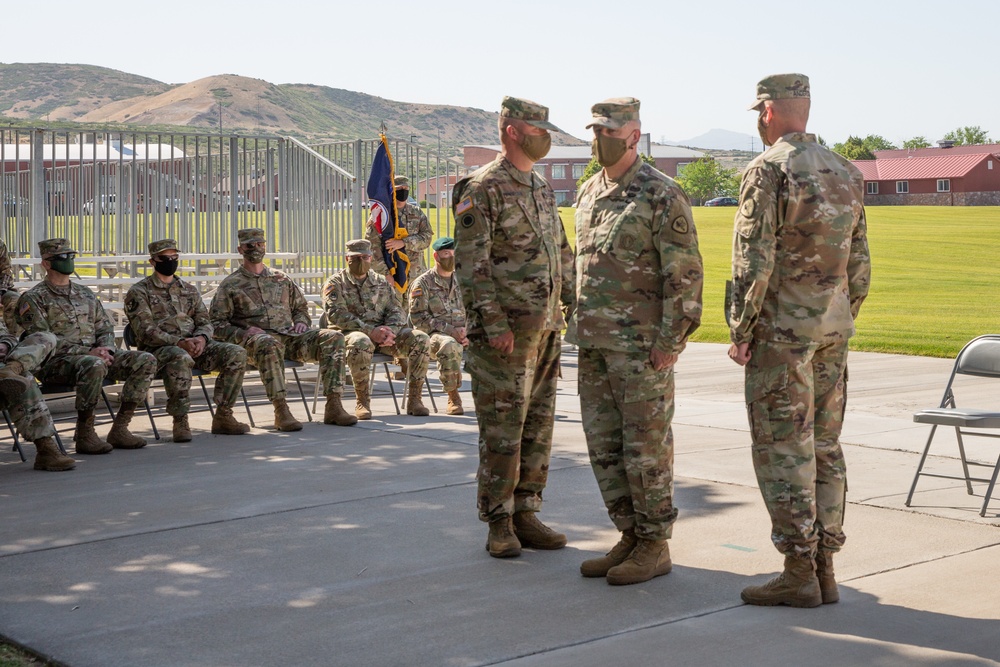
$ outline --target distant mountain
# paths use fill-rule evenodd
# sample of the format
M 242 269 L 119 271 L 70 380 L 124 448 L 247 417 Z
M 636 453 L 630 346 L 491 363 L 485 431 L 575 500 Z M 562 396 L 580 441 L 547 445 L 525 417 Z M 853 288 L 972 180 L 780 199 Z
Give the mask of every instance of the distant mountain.
M 762 146 L 759 137 L 744 133 L 740 133 L 722 129 L 713 129 L 703 134 L 689 139 L 679 140 L 664 140 L 660 142 L 669 145 L 708 149 L 750 151 L 760 152 Z

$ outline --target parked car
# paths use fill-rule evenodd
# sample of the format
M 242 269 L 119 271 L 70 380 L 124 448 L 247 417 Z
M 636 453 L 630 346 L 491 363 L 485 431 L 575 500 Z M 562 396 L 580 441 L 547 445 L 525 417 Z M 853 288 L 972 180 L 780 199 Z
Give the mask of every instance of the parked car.
M 179 212 L 184 210 L 193 211 L 196 209 L 192 203 L 185 203 L 181 198 L 167 198 L 165 201 L 165 210 L 168 212 Z
M 247 211 L 256 211 L 257 208 L 255 202 L 252 201 L 245 198 L 241 195 L 237 195 L 233 198 L 227 196 L 223 199 L 227 210 L 234 210 L 232 209 Z
M 730 197 L 716 197 L 705 202 L 703 206 L 737 206 L 738 202 L 736 198 Z
M 89 200 L 83 204 L 83 213 L 89 215 L 93 215 L 96 210 L 103 214 L 112 214 L 116 213 L 116 195 L 113 193 L 105 195 L 101 195 L 97 206 L 94 199 Z M 127 202 L 124 207 L 124 213 L 130 213 L 130 208 Z

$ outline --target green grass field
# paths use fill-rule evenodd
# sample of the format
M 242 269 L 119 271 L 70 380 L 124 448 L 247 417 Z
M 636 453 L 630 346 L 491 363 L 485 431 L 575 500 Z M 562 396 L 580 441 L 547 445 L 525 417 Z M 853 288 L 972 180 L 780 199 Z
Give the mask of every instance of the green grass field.
M 857 323 L 858 333 L 851 341 L 851 349 L 928 356 L 952 357 L 975 335 L 1000 332 L 1000 213 L 999 207 L 911 207 L 872 207 L 867 209 L 870 252 L 872 256 L 872 287 Z M 730 274 L 733 214 L 736 209 L 695 207 L 693 211 L 705 268 L 704 309 L 702 324 L 691 340 L 706 342 L 729 342 L 723 311 L 724 285 Z M 571 241 L 575 242 L 572 208 L 559 209 Z

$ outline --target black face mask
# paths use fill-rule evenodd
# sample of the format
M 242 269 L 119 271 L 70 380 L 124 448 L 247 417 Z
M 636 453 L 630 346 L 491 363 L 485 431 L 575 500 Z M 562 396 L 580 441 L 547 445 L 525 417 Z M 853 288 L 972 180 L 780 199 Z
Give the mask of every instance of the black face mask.
M 396 189 L 395 196 L 396 200 L 402 202 L 407 200 L 409 195 L 409 191 L 404 189 Z
M 160 258 L 156 261 L 156 265 L 155 269 L 157 273 L 166 276 L 173 276 L 178 268 L 179 259 L 168 260 Z

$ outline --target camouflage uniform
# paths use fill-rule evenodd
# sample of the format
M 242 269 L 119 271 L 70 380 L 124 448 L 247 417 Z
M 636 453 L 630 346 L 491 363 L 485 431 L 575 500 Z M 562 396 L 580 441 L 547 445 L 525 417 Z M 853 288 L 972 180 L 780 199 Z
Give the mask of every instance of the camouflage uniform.
M 456 270 L 469 322 L 469 342 L 466 371 L 470 373 L 479 431 L 478 509 L 481 521 L 493 522 L 523 511 L 537 512 L 541 505 L 549 464 L 561 346 L 561 331 L 565 325 L 560 305 L 570 306 L 574 300 L 573 255 L 560 220 L 553 191 L 547 182 L 532 170 L 521 172 L 503 155 L 456 183 L 453 193 L 455 220 Z M 506 355 L 491 347 L 488 340 L 510 332 L 514 334 L 514 352 Z
M 36 374 L 41 381 L 76 386 L 76 408 L 78 412 L 92 411 L 99 401 L 104 380 L 124 381 L 120 397 L 122 403 L 143 403 L 156 369 L 156 358 L 147 352 L 115 350 L 114 328 L 101 303 L 90 289 L 74 283 L 64 286 L 56 286 L 45 280 L 21 295 L 17 308 L 18 323 L 28 335 L 37 332 L 50 332 L 57 337 L 58 342 L 50 357 Z M 113 349 L 113 361 L 109 367 L 101 358 L 88 354 L 95 346 Z
M 125 307 L 139 349 L 153 353 L 157 360 L 158 374 L 162 377 L 167 395 L 167 413 L 173 416 L 186 415 L 190 408 L 189 392 L 192 380 L 192 368 L 196 367 L 204 371 L 219 371 L 214 390 L 214 400 L 218 406 L 231 408 L 237 400 L 243 380 L 247 354 L 240 346 L 212 340 L 213 330 L 208 313 L 197 288 L 176 277 L 166 285 L 154 274 L 132 286 L 126 296 Z M 194 359 L 177 344 L 184 339 L 201 336 L 207 341 L 203 353 Z
M 283 272 L 265 266 L 261 274 L 255 275 L 242 266 L 221 282 L 210 308 L 210 316 L 217 340 L 239 344 L 246 349 L 251 363 L 259 369 L 269 400 L 284 399 L 286 395 L 284 359 L 319 363 L 323 395 L 342 395 L 344 379 L 344 337 L 338 331 L 311 329 L 299 334 L 291 330 L 294 325 L 300 323 L 311 326 L 307 302 L 301 289 Z M 265 333 L 248 335 L 247 329 L 253 326 L 263 329 Z
M 16 322 L 15 308 L 21 293 L 14 288 L 14 274 L 7 246 L 4 241 L 0 238 L 0 307 L 2 307 L 2 314 L 6 329 L 11 335 L 16 336 L 22 331 Z
M 410 261 L 408 276 L 412 279 L 422 274 L 427 269 L 424 257 L 425 251 L 430 245 L 433 238 L 433 233 L 427 217 L 420 208 L 407 202 L 401 207 L 397 207 L 399 225 L 407 230 L 408 236 L 403 239 L 405 246 L 404 250 Z M 369 223 L 367 227 L 367 239 L 371 242 L 373 250 L 372 270 L 384 277 L 389 271 L 384 259 L 382 251 L 382 241 L 373 225 Z
M 0 343 L 7 344 L 9 351 L 4 359 L 0 359 L 3 364 L 14 362 L 20 362 L 28 379 L 27 388 L 20 401 L 14 404 L 0 406 L 8 410 L 17 430 L 23 438 L 33 442 L 45 437 L 54 437 L 55 431 L 50 413 L 37 384 L 29 374 L 36 373 L 39 368 L 57 346 L 57 337 L 49 332 L 38 332 L 27 335 L 22 341 L 9 333 L 0 321 Z
M 703 274 L 696 233 L 687 196 L 674 181 L 639 159 L 616 182 L 607 178 L 603 169 L 587 181 L 578 192 L 576 218 L 577 244 L 577 305 L 573 328 L 579 344 L 579 389 L 583 422 L 592 467 L 610 517 L 620 532 L 632 529 L 643 540 L 669 539 L 677 511 L 673 505 L 673 439 L 670 425 L 674 411 L 673 367 L 655 371 L 650 361 L 651 350 L 678 355 L 700 322 Z
M 442 278 L 433 267 L 415 280 L 410 290 L 410 321 L 414 327 L 430 334 L 430 354 L 436 357 L 441 381 L 446 392 L 457 391 L 461 384 L 461 365 L 464 349 L 453 336 L 456 330 L 467 326 L 465 312 L 457 279 L 454 274 L 449 278 Z
M 821 146 L 813 134 L 789 133 L 749 164 L 743 178 L 734 234 L 732 302 L 730 309 L 731 340 L 736 344 L 749 343 L 752 357 L 746 367 L 746 399 L 753 443 L 753 461 L 761 491 L 772 520 L 772 542 L 787 557 L 805 556 L 818 550 L 838 551 L 844 543 L 843 521 L 846 486 L 846 467 L 839 442 L 846 397 L 848 338 L 855 333 L 854 320 L 869 289 L 870 265 L 863 200 L 863 177 L 849 161 Z M 772 91 L 773 97 L 808 97 L 808 84 L 795 80 L 795 89 Z

